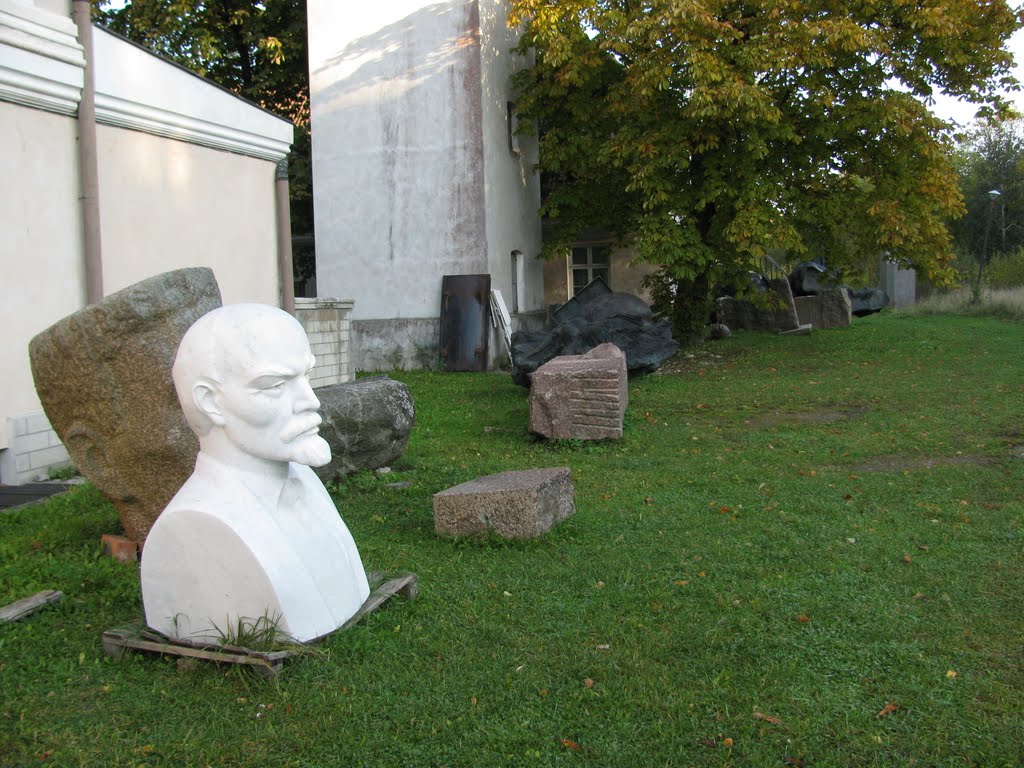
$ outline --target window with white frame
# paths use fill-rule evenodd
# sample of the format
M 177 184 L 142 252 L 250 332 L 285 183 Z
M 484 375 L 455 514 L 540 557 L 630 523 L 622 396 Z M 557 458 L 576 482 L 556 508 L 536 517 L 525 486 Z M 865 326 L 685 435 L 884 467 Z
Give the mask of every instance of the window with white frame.
M 600 277 L 611 287 L 609 273 L 611 248 L 607 245 L 590 245 L 588 246 L 575 246 L 571 248 L 570 265 L 572 288 L 572 295 L 576 295 L 595 278 Z

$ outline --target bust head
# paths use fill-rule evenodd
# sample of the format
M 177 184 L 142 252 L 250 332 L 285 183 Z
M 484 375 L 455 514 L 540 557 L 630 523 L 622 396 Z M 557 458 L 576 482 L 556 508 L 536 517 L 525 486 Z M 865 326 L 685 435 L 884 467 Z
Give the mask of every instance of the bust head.
M 314 362 L 304 329 L 291 315 L 274 307 L 256 304 L 235 304 L 213 310 L 194 323 L 181 341 L 172 371 L 174 384 L 187 421 L 198 437 L 201 451 L 236 467 L 263 462 L 286 464 L 290 461 L 317 467 L 330 462 L 330 448 L 317 431 L 322 418 L 316 413 L 320 405 L 307 379 Z

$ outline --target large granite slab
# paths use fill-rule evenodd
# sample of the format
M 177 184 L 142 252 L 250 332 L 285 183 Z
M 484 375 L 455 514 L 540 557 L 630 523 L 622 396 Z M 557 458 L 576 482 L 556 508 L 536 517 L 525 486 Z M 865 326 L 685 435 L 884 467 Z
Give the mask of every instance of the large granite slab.
M 530 398 L 529 427 L 531 432 L 549 438 L 589 440 L 622 438 L 624 416 L 628 401 L 628 391 L 625 355 L 614 344 L 604 343 L 581 355 L 557 357 L 549 361 L 535 371 L 532 378 Z
M 457 537 L 480 535 L 490 533 L 504 538 L 525 539 L 538 537 L 574 513 L 574 491 L 569 467 L 506 472 L 482 477 L 435 494 L 433 498 L 435 529 L 438 534 Z

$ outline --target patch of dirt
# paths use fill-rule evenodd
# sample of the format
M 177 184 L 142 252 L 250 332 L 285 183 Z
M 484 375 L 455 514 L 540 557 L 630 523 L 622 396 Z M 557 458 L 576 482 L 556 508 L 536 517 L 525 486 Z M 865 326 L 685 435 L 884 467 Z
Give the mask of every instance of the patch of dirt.
M 740 356 L 739 351 L 724 347 L 706 344 L 682 348 L 674 355 L 663 363 L 655 373 L 665 375 L 674 375 L 699 372 L 705 370 L 723 367 L 731 364 L 732 360 Z
M 744 422 L 749 425 L 761 427 L 776 426 L 792 426 L 825 424 L 857 418 L 866 413 L 868 409 L 864 406 L 847 406 L 840 408 L 827 408 L 810 411 L 794 412 L 774 412 L 762 414 Z
M 849 467 L 850 471 L 857 473 L 899 472 L 953 466 L 989 466 L 998 463 L 998 457 L 970 455 L 924 458 L 913 458 L 905 456 L 893 456 L 879 457 Z

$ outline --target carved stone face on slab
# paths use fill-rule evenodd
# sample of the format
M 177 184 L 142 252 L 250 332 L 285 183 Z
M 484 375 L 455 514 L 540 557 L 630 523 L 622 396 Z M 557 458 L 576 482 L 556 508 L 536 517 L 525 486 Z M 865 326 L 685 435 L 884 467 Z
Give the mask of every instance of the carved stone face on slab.
M 244 456 L 272 462 L 291 462 L 318 467 L 330 462 L 330 448 L 317 432 L 322 419 L 317 412 L 320 404 L 309 383 L 308 374 L 315 362 L 303 327 L 290 315 L 274 307 L 252 304 L 223 306 L 198 320 L 183 338 L 173 369 L 174 382 L 186 417 L 199 438 L 202 450 L 231 464 Z
M 143 544 L 153 523 L 193 470 L 198 444 L 183 417 L 169 376 L 182 336 L 197 319 L 221 305 L 220 293 L 211 269 L 189 268 L 154 276 L 111 295 L 64 318 L 32 339 L 29 350 L 35 385 L 46 414 L 77 467 L 117 508 L 127 537 Z

